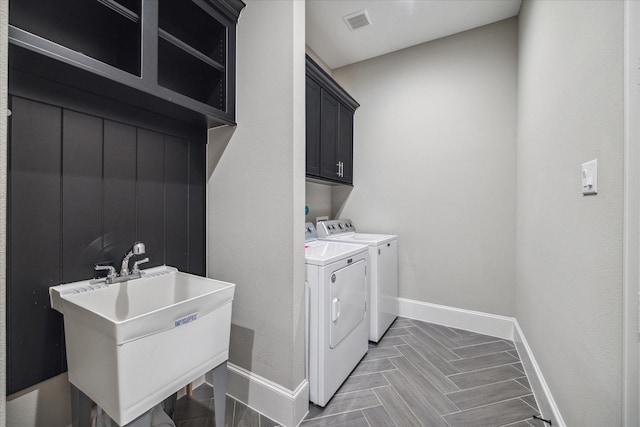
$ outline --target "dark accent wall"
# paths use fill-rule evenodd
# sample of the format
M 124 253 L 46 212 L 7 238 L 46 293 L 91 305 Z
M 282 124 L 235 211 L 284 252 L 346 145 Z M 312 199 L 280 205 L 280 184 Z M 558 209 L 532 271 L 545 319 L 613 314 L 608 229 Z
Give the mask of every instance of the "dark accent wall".
M 49 96 L 29 97 L 15 95 L 28 89 L 12 91 L 12 84 L 9 155 L 8 290 L 8 370 L 7 393 L 13 393 L 66 371 L 62 316 L 50 308 L 48 288 L 55 285 L 94 277 L 93 264 L 112 260 L 118 269 L 122 257 L 136 240 L 144 241 L 150 262 L 144 268 L 166 264 L 199 275 L 205 274 L 205 132 L 181 127 L 168 128 L 162 117 L 154 118 L 145 113 L 127 115 L 126 120 L 113 119 L 126 110 L 103 105 L 96 110 L 87 102 L 73 103 L 82 97 Z

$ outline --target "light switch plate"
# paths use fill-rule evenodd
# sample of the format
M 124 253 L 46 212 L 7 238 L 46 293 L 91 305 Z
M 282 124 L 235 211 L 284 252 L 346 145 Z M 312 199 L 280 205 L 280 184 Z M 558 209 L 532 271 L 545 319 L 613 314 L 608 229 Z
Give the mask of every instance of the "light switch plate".
M 593 195 L 597 194 L 597 159 L 593 160 L 582 164 L 582 195 Z

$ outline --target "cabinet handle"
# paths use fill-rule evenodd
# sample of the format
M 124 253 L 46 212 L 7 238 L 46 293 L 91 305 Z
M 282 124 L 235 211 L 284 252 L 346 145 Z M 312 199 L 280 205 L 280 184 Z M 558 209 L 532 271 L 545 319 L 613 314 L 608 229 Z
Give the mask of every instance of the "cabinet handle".
M 337 172 L 337 176 L 340 177 L 341 175 L 341 162 L 338 162 L 336 165 L 338 169 Z

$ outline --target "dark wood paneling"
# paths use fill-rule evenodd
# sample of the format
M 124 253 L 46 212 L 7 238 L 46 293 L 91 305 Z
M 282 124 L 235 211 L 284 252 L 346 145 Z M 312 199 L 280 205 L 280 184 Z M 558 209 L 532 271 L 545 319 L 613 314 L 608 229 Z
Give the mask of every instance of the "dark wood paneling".
M 188 211 L 189 157 L 189 146 L 187 141 L 171 137 L 165 137 L 165 219 L 166 223 L 165 234 L 165 261 L 167 265 L 173 266 L 182 271 L 187 271 L 189 267 L 188 249 L 189 245 Z
M 151 260 L 145 267 L 157 266 L 165 263 L 165 252 L 164 207 L 165 203 L 164 196 L 164 169 L 165 165 L 164 136 L 161 134 L 142 129 L 138 129 L 137 160 L 137 212 L 136 216 L 137 230 L 137 240 L 143 241 L 146 246 L 146 254 Z
M 63 214 L 62 227 L 63 238 L 62 277 L 63 282 L 71 282 L 93 277 L 94 272 L 93 264 L 102 258 L 102 132 L 103 122 L 100 118 L 67 110 L 63 111 L 62 183 L 62 210 Z
M 50 309 L 48 288 L 60 283 L 61 275 L 60 239 L 61 215 L 60 205 L 61 197 L 61 143 L 62 109 L 14 97 L 12 101 L 11 131 L 10 136 L 9 218 L 8 319 L 8 367 L 7 392 L 12 393 L 58 373 L 64 368 L 64 358 L 62 316 Z
M 116 122 L 104 120 L 104 149 L 103 216 L 103 261 L 112 261 L 117 269 L 124 254 L 129 251 L 136 238 L 136 188 L 135 184 L 136 176 L 136 144 L 137 132 L 135 127 Z
M 205 174 L 206 146 L 200 141 L 190 141 L 189 146 L 189 272 L 199 275 L 205 275 Z
M 88 106 L 81 112 L 13 96 L 10 140 L 8 282 L 8 392 L 13 393 L 66 371 L 62 316 L 49 307 L 48 287 L 67 282 L 86 279 L 93 276 L 93 263 L 112 260 L 118 269 L 120 261 L 135 240 L 144 241 L 150 261 L 144 268 L 166 263 L 196 274 L 204 275 L 205 132 L 189 132 L 180 136 L 149 130 L 143 125 L 133 125 L 136 117 L 129 117 L 128 124 L 103 118 Z

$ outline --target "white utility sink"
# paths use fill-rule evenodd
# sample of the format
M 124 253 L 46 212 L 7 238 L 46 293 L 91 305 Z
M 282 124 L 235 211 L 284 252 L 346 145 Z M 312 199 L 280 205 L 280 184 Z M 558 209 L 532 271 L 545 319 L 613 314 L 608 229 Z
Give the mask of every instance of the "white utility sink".
M 181 272 L 172 267 L 164 266 L 144 270 L 141 278 L 108 285 L 104 283 L 91 284 L 89 280 L 51 287 L 50 294 L 52 307 L 63 314 L 69 375 L 69 381 L 95 402 L 120 425 L 127 424 L 185 385 L 201 376 L 228 359 L 232 303 L 235 285 Z

